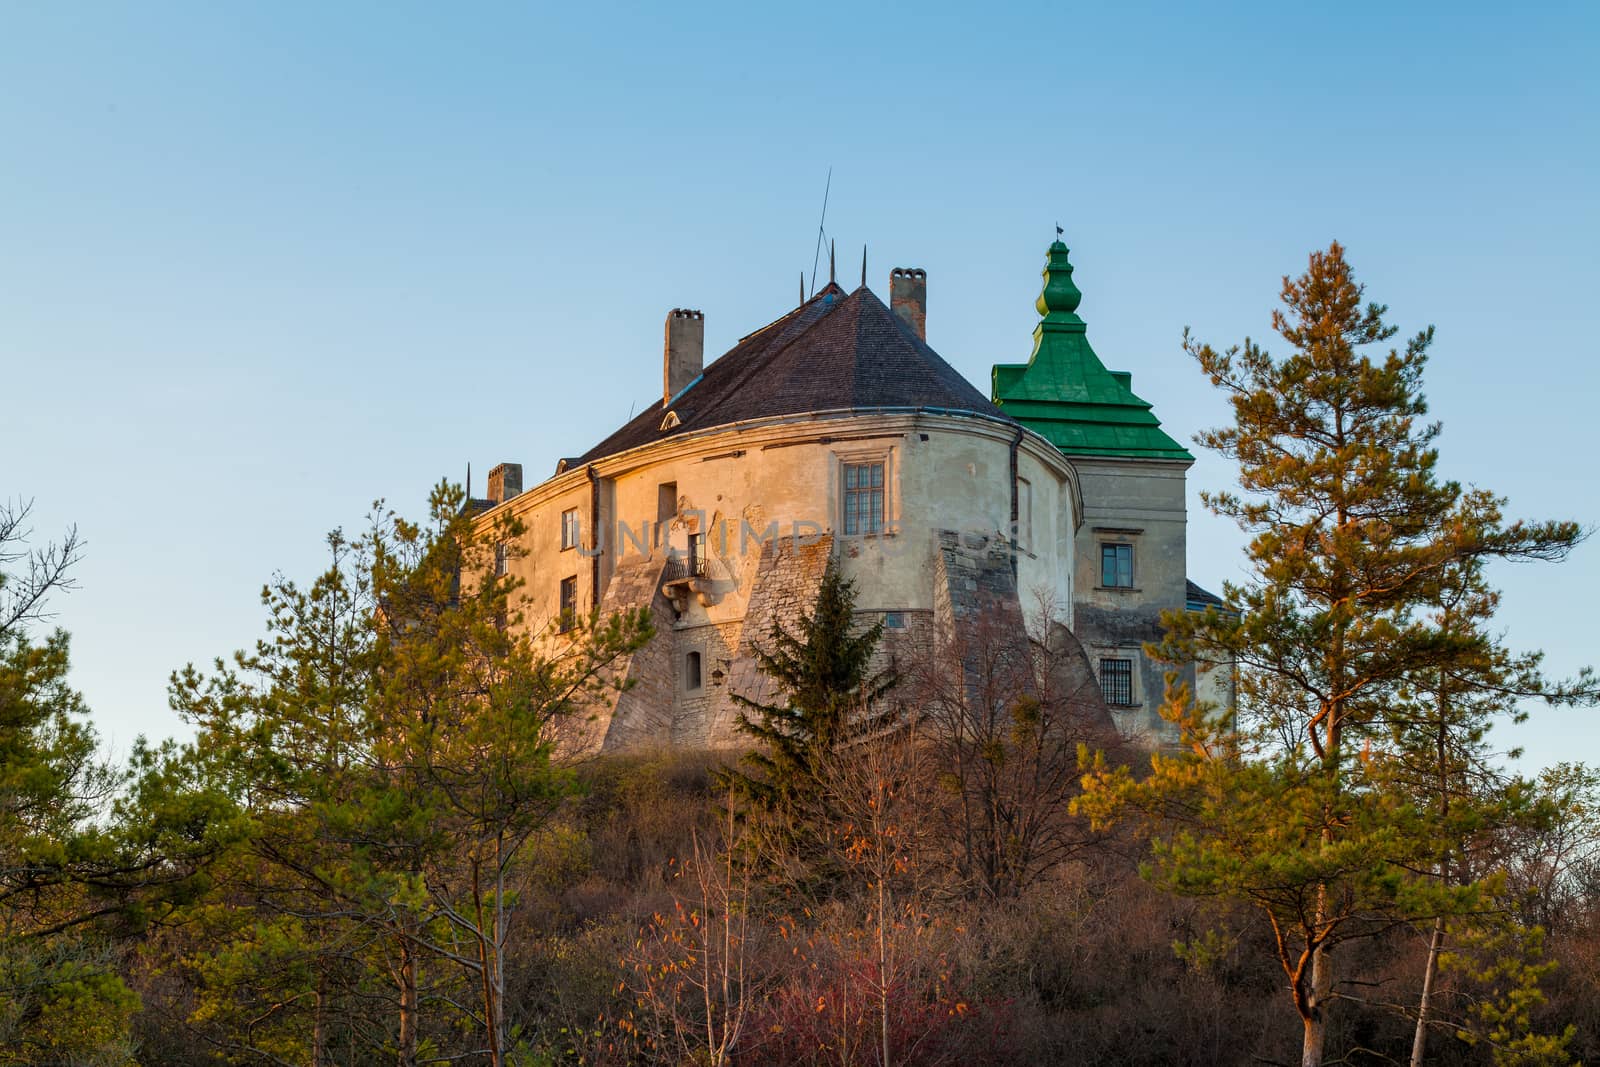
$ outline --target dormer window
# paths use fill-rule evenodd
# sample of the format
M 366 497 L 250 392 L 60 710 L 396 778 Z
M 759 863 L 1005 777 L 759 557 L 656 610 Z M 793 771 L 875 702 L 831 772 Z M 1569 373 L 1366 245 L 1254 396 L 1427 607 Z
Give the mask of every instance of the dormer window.
M 664 431 L 675 428 L 681 425 L 681 421 L 675 411 L 668 411 L 664 417 L 660 425 L 660 429 Z

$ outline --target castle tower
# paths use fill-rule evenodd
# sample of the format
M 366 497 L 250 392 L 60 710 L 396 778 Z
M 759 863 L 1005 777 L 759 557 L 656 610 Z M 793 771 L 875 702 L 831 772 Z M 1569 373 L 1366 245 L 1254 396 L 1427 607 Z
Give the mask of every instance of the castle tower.
M 1088 342 L 1085 322 L 1077 313 L 1083 295 L 1075 283 L 1067 247 L 1058 239 L 1048 250 L 1031 358 L 1026 364 L 998 364 L 992 370 L 992 400 L 1005 413 L 1048 440 L 1070 459 L 1080 474 L 1084 505 L 1083 520 L 1077 531 L 1072 595 L 1074 630 L 1099 675 L 1103 691 L 1122 730 L 1156 744 L 1174 739 L 1158 713 L 1164 691 L 1164 667 L 1143 653 L 1142 644 L 1161 638 L 1161 612 L 1185 609 L 1193 598 L 1186 578 L 1185 477 L 1195 457 L 1164 431 L 1150 404 L 1131 391 L 1131 373 L 1107 370 Z

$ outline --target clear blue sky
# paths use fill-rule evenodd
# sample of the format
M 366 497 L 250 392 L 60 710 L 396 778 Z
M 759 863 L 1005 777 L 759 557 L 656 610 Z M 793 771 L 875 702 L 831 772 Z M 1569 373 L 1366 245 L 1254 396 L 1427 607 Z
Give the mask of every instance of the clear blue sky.
M 1600 372 L 1593 315 L 1600 289 L 1600 8 L 1593 4 L 1505 5 L 850 5 L 8 4 L 0 9 L 0 496 L 34 498 L 41 538 L 75 522 L 88 544 L 79 590 L 56 604 L 75 641 L 76 677 L 112 742 L 184 733 L 164 704 L 168 672 L 250 643 L 260 632 L 259 587 L 275 570 L 305 579 L 322 565 L 322 533 L 357 523 L 376 496 L 415 514 L 434 480 L 516 459 L 536 482 L 657 394 L 663 313 L 674 305 L 704 308 L 713 352 L 788 309 L 812 255 L 824 176 L 834 167 L 828 222 L 848 281 L 869 243 L 871 284 L 882 294 L 890 266 L 928 269 L 930 342 L 985 389 L 990 364 L 1027 358 L 1041 258 L 1058 219 L 1068 232 L 1093 342 L 1183 441 L 1227 414 L 1178 346 L 1184 326 L 1217 343 L 1264 335 L 1281 277 L 1335 237 L 1404 332 L 1433 322 L 1439 333 L 1428 387 L 1449 473 L 1510 495 L 1514 514 L 1600 522 L 1594 452 Z M 1599 659 L 1600 542 L 1561 565 L 1502 569 L 1511 643 L 1545 649 L 1558 672 Z M 1206 456 L 1191 471 L 1190 573 L 1206 585 L 1239 575 L 1238 533 L 1199 509 L 1197 490 L 1229 484 L 1229 468 Z M 1600 712 L 1566 712 L 1500 739 L 1528 746 L 1530 763 L 1600 758 Z

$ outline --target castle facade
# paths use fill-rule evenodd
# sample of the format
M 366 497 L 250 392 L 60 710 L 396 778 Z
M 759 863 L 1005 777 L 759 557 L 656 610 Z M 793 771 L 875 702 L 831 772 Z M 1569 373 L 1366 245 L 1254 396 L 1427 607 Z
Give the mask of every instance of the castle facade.
M 1123 732 L 1151 744 L 1168 740 L 1159 714 L 1164 669 L 1141 646 L 1159 636 L 1162 610 L 1201 610 L 1215 599 L 1185 579 L 1185 473 L 1193 457 L 1167 435 L 1126 374 L 1106 370 L 1088 344 L 1066 247 L 1058 241 L 1049 249 L 1032 355 L 1026 364 L 997 365 L 986 397 L 927 345 L 927 276 L 915 268 L 892 271 L 887 305 L 864 284 L 850 293 L 834 282 L 706 364 L 702 313 L 676 308 L 666 318 L 660 399 L 584 454 L 560 460 L 552 478 L 523 491 L 521 465 L 503 462 L 489 473 L 488 498 L 470 501 L 484 524 L 509 514 L 524 527 L 518 542 L 498 549 L 494 566 L 525 581 L 524 620 L 550 642 L 586 613 L 645 608 L 654 616 L 657 635 L 619 668 L 631 683 L 598 712 L 592 739 L 603 750 L 738 745 L 736 693 L 762 700 L 773 695 L 753 656 L 773 630 L 810 605 L 828 559 L 835 558 L 856 587 L 858 613 L 884 622 L 887 656 L 977 631 L 1061 644 L 1093 674 L 1110 715 Z M 1203 694 L 1227 702 L 1225 671 L 1200 676 Z

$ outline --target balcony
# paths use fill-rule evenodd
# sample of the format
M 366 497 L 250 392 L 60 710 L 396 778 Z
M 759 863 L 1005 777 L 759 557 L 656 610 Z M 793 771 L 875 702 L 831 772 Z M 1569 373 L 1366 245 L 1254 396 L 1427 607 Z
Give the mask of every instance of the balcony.
M 704 557 L 690 556 L 672 556 L 666 563 L 662 576 L 663 585 L 694 579 L 710 579 L 710 560 Z
M 679 615 L 686 611 L 691 595 L 703 606 L 710 606 L 720 599 L 715 567 L 712 559 L 704 554 L 671 555 L 665 563 L 661 579 L 661 593 L 670 600 Z

